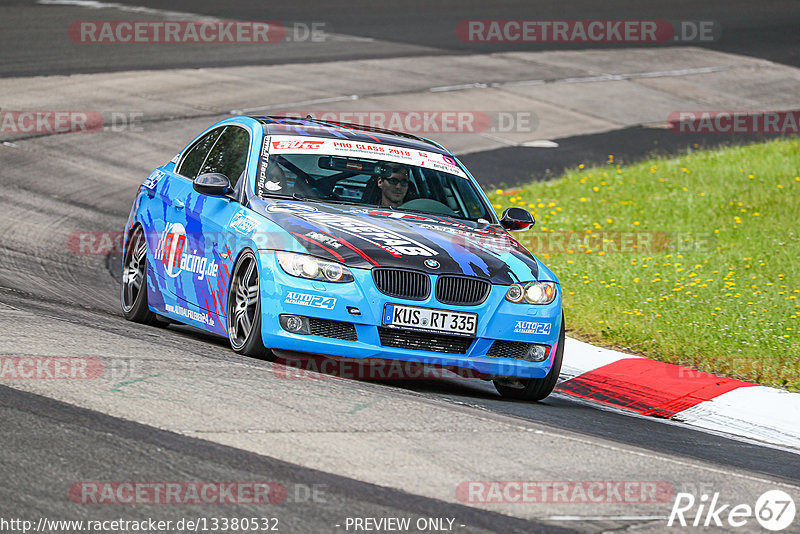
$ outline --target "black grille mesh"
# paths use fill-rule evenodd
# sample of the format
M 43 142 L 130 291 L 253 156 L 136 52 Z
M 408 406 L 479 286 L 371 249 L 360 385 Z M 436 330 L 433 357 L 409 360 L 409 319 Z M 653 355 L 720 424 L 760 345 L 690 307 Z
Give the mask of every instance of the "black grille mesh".
M 344 322 L 325 319 L 313 318 L 308 318 L 309 321 L 310 333 L 314 335 L 351 341 L 357 341 L 357 336 L 355 328 L 353 324 Z
M 487 356 L 494 357 L 499 357 L 520 359 L 524 359 L 525 356 L 530 348 L 531 344 L 529 343 L 509 341 L 495 340 L 487 354 Z
M 440 303 L 455 305 L 476 305 L 482 303 L 488 296 L 492 285 L 489 281 L 471 277 L 442 275 L 438 279 L 436 285 L 436 298 Z
M 448 353 L 465 354 L 471 345 L 473 338 L 403 330 L 382 327 L 378 327 L 381 344 L 385 346 L 408 349 L 423 350 L 437 352 Z
M 394 297 L 412 300 L 423 300 L 429 297 L 430 291 L 430 278 L 423 273 L 414 271 L 395 269 L 372 269 L 372 276 L 378 290 L 387 295 Z

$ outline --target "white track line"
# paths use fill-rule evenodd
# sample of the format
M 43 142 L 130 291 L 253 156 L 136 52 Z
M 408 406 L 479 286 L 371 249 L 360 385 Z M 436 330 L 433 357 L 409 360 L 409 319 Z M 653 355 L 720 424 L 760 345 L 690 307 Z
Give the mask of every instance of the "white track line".
M 719 72 L 733 69 L 733 66 L 720 66 L 718 67 L 704 67 L 663 71 L 616 74 L 608 74 L 550 79 L 539 79 L 503 82 L 483 83 L 478 82 L 467 84 L 434 87 L 429 89 L 430 92 L 444 92 L 480 88 L 495 88 L 536 85 L 555 83 L 588 83 L 664 77 L 675 77 Z
M 41 5 L 78 7 L 90 9 L 115 9 L 122 12 L 126 12 L 151 15 L 171 19 L 199 21 L 205 21 L 220 20 L 220 17 L 213 17 L 191 13 L 138 6 L 131 6 L 114 2 L 103 2 L 95 0 L 37 0 L 37 3 Z M 348 42 L 374 42 L 373 38 L 334 33 L 324 31 L 325 41 Z
M 68 6 L 85 8 L 90 9 L 115 9 L 124 12 L 153 15 L 168 18 L 180 18 L 186 20 L 217 20 L 214 18 L 192 13 L 175 11 L 139 6 L 133 6 L 112 2 L 104 2 L 92 0 L 38 0 L 37 3 L 41 5 Z

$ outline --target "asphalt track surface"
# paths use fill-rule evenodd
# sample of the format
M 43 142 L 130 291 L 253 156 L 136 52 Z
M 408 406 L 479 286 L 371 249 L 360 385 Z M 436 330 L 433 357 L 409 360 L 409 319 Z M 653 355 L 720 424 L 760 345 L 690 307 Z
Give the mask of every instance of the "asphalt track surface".
M 51 5 L 39 10 L 34 1 L 11 1 L 3 2 L 5 25 L 0 40 L 0 73 L 7 75 L 65 74 L 156 68 L 202 67 L 325 61 L 371 57 L 392 57 L 413 55 L 486 53 L 498 51 L 584 49 L 587 45 L 566 43 L 476 43 L 460 41 L 455 30 L 459 22 L 467 20 L 502 20 L 537 19 L 713 21 L 721 27 L 722 34 L 715 41 L 690 43 L 716 50 L 762 58 L 800 67 L 800 5 L 792 0 L 757 2 L 739 0 L 640 2 L 621 0 L 602 2 L 583 0 L 568 3 L 518 0 L 491 2 L 448 0 L 437 2 L 418 0 L 373 3 L 342 0 L 301 2 L 193 1 L 122 0 L 119 4 L 243 21 L 277 21 L 291 29 L 296 22 L 311 28 L 311 23 L 323 23 L 327 32 L 375 40 L 338 42 L 322 47 L 264 46 L 205 46 L 200 52 L 182 45 L 156 54 L 148 54 L 137 44 L 122 44 L 106 47 L 71 42 L 66 37 L 66 27 L 73 21 L 120 18 L 101 9 L 79 12 L 65 6 Z M 122 18 L 149 20 L 149 14 L 132 12 Z M 604 43 L 594 48 L 622 48 L 626 45 Z M 173 19 L 186 20 L 180 14 Z
M 245 506 L 225 507 L 80 506 L 66 499 L 69 487 L 79 480 L 272 480 L 293 489 L 324 485 L 326 502 L 290 501 L 274 510 L 289 532 L 335 532 L 346 516 L 456 517 L 462 532 L 557 532 L 565 523 L 526 518 L 437 499 L 309 467 L 298 449 L 295 462 L 271 456 L 269 448 L 255 452 L 184 434 L 178 424 L 173 432 L 134 422 L 140 418 L 106 415 L 116 401 L 113 387 L 94 408 L 80 407 L 81 389 L 59 392 L 66 402 L 25 390 L 24 386 L 6 382 L 0 386 L 0 517 L 98 519 L 126 517 L 262 516 L 273 511 Z M 89 137 L 81 142 L 23 143 L 23 149 L 0 147 L 3 165 L 0 169 L 0 312 L 3 318 L 2 354 L 106 352 L 109 358 L 127 355 L 127 345 L 154 356 L 157 367 L 181 350 L 203 365 L 242 366 L 268 372 L 281 365 L 256 360 L 245 362 L 227 349 L 227 342 L 183 327 L 145 328 L 124 321 L 118 307 L 119 256 L 77 256 L 64 249 L 62 228 L 122 228 L 135 187 L 107 177 L 140 172 L 135 163 L 118 163 L 112 155 L 125 148 L 120 143 L 108 143 L 105 154 L 93 154 L 95 142 Z M 408 55 L 475 53 L 474 49 L 438 29 L 468 18 L 568 18 L 563 9 L 526 3 L 383 3 L 379 13 L 364 4 L 327 2 L 311 5 L 255 7 L 243 3 L 192 2 L 191 12 L 244 20 L 324 21 L 338 33 L 382 40 L 376 51 L 355 40 L 299 59 L 290 48 L 275 57 L 231 57 L 226 50 L 189 58 L 179 50 L 162 54 L 87 54 L 52 46 L 52 41 L 19 37 L 24 25 L 4 28 L 0 53 L 1 74 L 26 76 L 119 70 L 273 63 Z M 374 382 L 353 381 L 315 382 L 314 388 L 333 388 L 386 399 L 400 409 L 424 401 L 456 418 L 467 413 L 578 437 L 589 443 L 604 443 L 626 452 L 660 455 L 719 474 L 707 479 L 717 485 L 733 473 L 795 488 L 800 484 L 800 464 L 796 453 L 685 428 L 678 424 L 636 417 L 557 395 L 537 404 L 502 401 L 489 386 L 468 381 Z M 799 4 L 790 1 L 765 4 L 719 2 L 658 4 L 638 13 L 630 2 L 605 3 L 581 2 L 571 8 L 582 18 L 655 18 L 721 21 L 727 38 L 705 46 L 798 65 Z M 609 134 L 573 138 L 543 160 L 533 152 L 512 148 L 464 157 L 468 166 L 491 165 L 495 157 L 527 169 L 533 159 L 543 175 L 575 163 L 604 157 Z M 10 2 L 1 6 L 17 20 L 35 21 L 41 37 L 64 21 L 27 2 Z M 624 157 L 634 159 L 653 150 L 677 151 L 683 148 L 646 138 L 638 131 L 610 133 L 632 142 Z M 582 532 L 629 528 L 633 524 L 645 531 L 649 521 L 587 520 L 565 524 Z M 574 479 L 577 462 L 566 449 L 562 465 L 555 465 L 549 479 Z M 163 9 L 189 10 L 182 2 L 135 2 Z M 598 473 L 614 472 L 601 458 L 596 458 Z M 83 151 L 95 158 L 89 168 L 81 169 Z M 140 156 L 132 149 L 124 154 L 131 161 Z M 630 457 L 609 453 L 610 462 Z
M 427 517 L 455 517 L 470 527 L 458 529 L 464 532 L 571 532 L 556 526 L 541 524 L 469 507 L 420 497 L 403 492 L 308 469 L 260 455 L 159 430 L 0 386 L 0 414 L 5 428 L 24 428 L 24 432 L 3 432 L 0 437 L 4 463 L 14 463 L 15 469 L 4 473 L 4 489 L 0 517 L 18 517 L 21 509 L 33 508 L 44 517 L 54 519 L 65 516 L 61 502 L 74 482 L 74 468 L 79 467 L 84 480 L 126 480 L 133 471 L 139 480 L 160 481 L 175 478 L 203 481 L 234 480 L 247 481 L 262 480 L 267 473 L 270 481 L 281 485 L 285 494 L 269 505 L 175 505 L 154 514 L 150 505 L 114 506 L 97 506 L 90 516 L 92 520 L 107 521 L 125 517 L 141 519 L 149 517 L 176 522 L 183 518 L 212 517 L 277 518 L 279 530 L 297 532 L 331 531 L 348 517 L 407 517 L 415 521 Z M 53 439 L 54 428 L 59 434 Z

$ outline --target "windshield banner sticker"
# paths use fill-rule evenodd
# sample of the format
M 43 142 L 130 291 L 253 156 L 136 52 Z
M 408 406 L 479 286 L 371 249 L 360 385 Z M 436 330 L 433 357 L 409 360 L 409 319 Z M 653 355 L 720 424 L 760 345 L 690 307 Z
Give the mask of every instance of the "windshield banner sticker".
M 421 167 L 425 167 L 466 178 L 466 174 L 451 156 L 428 152 L 386 145 L 333 139 L 300 136 L 296 137 L 286 137 L 279 140 L 273 140 L 271 144 L 271 153 L 317 154 L 324 155 L 338 155 L 347 157 L 368 158 L 407 164 Z

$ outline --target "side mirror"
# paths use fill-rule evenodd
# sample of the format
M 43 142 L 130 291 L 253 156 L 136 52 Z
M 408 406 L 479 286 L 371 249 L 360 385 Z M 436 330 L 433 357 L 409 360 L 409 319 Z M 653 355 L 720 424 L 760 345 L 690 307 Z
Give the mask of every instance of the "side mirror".
M 232 188 L 229 178 L 223 174 L 217 173 L 204 173 L 196 177 L 193 182 L 193 188 L 200 193 L 207 195 L 217 196 L 221 196 L 230 192 Z
M 531 213 L 524 209 L 516 207 L 512 207 L 505 210 L 502 215 L 500 223 L 501 223 L 502 227 L 510 231 L 520 231 L 530 229 L 535 223 L 535 219 Z

